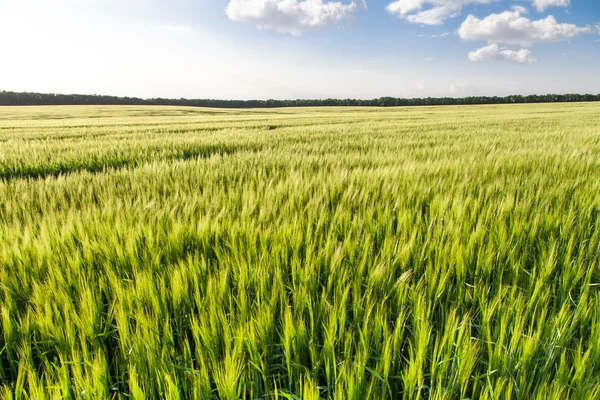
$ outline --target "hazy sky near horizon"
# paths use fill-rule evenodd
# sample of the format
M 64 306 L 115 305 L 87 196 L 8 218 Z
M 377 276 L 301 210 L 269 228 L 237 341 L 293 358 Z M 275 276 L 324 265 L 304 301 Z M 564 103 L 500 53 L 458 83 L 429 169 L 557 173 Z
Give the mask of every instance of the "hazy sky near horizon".
M 424 97 L 548 93 L 600 93 L 600 0 L 182 0 L 0 0 L 0 90 L 94 94 L 148 97 L 243 99 L 326 98 Z

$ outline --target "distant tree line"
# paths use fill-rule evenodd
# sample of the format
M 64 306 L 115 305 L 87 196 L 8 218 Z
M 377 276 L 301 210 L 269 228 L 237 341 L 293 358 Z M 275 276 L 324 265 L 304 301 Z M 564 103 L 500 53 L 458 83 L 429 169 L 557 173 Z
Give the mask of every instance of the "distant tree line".
M 461 105 L 494 104 L 529 103 L 580 102 L 600 101 L 600 94 L 558 94 L 536 95 L 513 95 L 502 97 L 475 96 L 456 98 L 445 97 L 439 98 L 405 98 L 383 97 L 369 100 L 353 99 L 335 99 L 259 100 L 225 100 L 203 99 L 170 99 L 160 98 L 144 99 L 133 97 L 122 97 L 98 95 L 58 94 L 0 91 L 0 106 L 35 105 L 163 105 L 226 108 L 264 108 L 287 107 L 324 106 L 378 106 L 382 107 L 399 106 Z

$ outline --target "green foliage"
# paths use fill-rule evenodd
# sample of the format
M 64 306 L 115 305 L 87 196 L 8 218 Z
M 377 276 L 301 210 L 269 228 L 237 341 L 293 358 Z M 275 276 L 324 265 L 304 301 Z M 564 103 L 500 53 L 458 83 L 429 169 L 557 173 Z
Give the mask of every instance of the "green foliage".
M 251 110 L 244 111 L 156 107 L 0 108 L 0 394 L 1 398 L 334 399 L 395 399 L 600 398 L 600 107 L 595 104 L 454 107 Z
M 402 98 L 384 97 L 373 99 L 333 99 L 259 100 L 228 100 L 206 99 L 173 99 L 157 98 L 147 99 L 98 95 L 63 94 L 0 91 L 0 106 L 53 105 L 141 105 L 195 107 L 234 108 L 260 108 L 342 106 L 383 107 L 406 106 L 459 105 L 534 103 L 579 102 L 600 101 L 600 94 L 582 94 L 512 95 L 501 97 L 472 96 L 459 98 Z

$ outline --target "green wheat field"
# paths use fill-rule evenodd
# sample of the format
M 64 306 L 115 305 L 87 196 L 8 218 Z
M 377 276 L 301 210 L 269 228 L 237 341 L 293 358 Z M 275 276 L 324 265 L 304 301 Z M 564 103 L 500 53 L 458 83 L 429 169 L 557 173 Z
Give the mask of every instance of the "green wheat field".
M 600 399 L 600 103 L 384 108 L 311 108 L 256 110 L 222 110 L 170 107 L 6 107 L 0 109 L 0 397 L 4 399 L 452 399 Z

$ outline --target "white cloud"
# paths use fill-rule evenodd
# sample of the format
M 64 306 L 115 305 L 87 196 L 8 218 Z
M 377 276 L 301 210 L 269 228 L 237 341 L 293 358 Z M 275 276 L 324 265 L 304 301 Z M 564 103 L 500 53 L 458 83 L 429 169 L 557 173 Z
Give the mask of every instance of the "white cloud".
M 435 57 L 428 57 L 423 60 L 426 62 L 434 61 L 435 59 Z
M 569 6 L 570 4 L 570 0 L 532 0 L 533 5 L 534 5 L 539 12 L 543 12 L 546 8 L 553 6 Z
M 558 23 L 554 16 L 549 16 L 544 19 L 534 21 L 522 16 L 524 10 L 519 7 L 513 10 L 497 14 L 492 14 L 482 19 L 469 15 L 457 31 L 460 37 L 465 40 L 485 40 L 488 44 L 503 43 L 528 47 L 538 43 L 551 43 L 569 39 L 581 34 L 594 32 L 591 27 L 580 27 L 574 24 Z
M 537 60 L 528 49 L 521 49 L 517 51 L 513 50 L 505 49 L 500 48 L 497 44 L 492 44 L 469 53 L 468 57 L 472 61 L 476 62 L 481 61 L 494 61 L 501 60 L 522 63 L 533 64 L 537 62 Z
M 436 34 L 429 36 L 432 38 L 440 38 L 447 37 L 450 33 L 448 32 L 444 32 L 440 34 Z
M 305 31 L 321 28 L 351 18 L 357 7 L 356 1 L 345 3 L 338 1 L 308 0 L 230 0 L 225 12 L 230 20 L 237 22 L 249 22 L 254 24 L 260 29 L 267 29 L 300 37 Z M 362 0 L 361 4 L 366 7 L 366 1 Z
M 427 25 L 442 25 L 448 18 L 453 18 L 459 15 L 462 7 L 468 4 L 488 4 L 496 0 L 395 0 L 385 8 L 389 13 L 408 20 L 409 22 Z M 429 8 L 423 10 L 423 6 L 429 6 Z
M 516 5 L 511 6 L 511 8 L 513 11 L 518 12 L 522 14 L 528 14 L 528 9 L 524 7 Z
M 444 23 L 448 18 L 454 18 L 460 14 L 459 10 L 450 7 L 444 6 L 439 6 L 441 7 L 436 7 L 414 14 L 409 15 L 405 18 L 410 22 L 415 23 L 420 23 L 426 25 L 440 25 Z
M 473 94 L 476 90 L 474 86 L 467 82 L 454 82 L 456 83 L 451 83 L 449 87 L 447 88 L 446 88 L 445 92 L 448 92 L 453 95 L 460 95 L 462 96 L 469 95 Z

